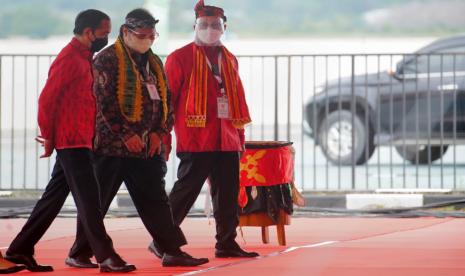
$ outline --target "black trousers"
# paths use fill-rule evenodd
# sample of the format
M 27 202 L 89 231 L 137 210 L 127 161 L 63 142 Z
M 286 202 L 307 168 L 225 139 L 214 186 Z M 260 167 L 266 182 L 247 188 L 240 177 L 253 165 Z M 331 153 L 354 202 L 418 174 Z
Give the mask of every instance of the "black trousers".
M 107 234 L 103 222 L 103 217 L 100 207 L 98 187 L 93 171 L 91 162 L 92 158 L 90 149 L 69 149 L 57 150 L 57 160 L 53 170 L 51 179 L 46 188 L 40 200 L 38 201 L 26 223 L 11 244 L 7 252 L 11 254 L 22 254 L 33 255 L 35 245 L 44 234 L 58 214 L 71 190 L 82 225 L 83 231 L 88 238 L 92 245 L 92 249 L 95 254 L 97 261 L 100 262 L 115 254 L 112 242 L 110 238 Z
M 218 249 L 224 249 L 236 246 L 235 239 L 237 235 L 236 229 L 239 222 L 239 209 L 237 201 L 239 188 L 239 152 L 201 152 L 199 153 L 178 153 L 177 155 L 180 159 L 177 175 L 178 179 L 175 183 L 169 197 L 173 212 L 174 222 L 178 225 L 180 225 L 195 202 L 207 178 L 210 180 L 214 216 L 216 223 L 216 238 L 217 242 L 215 247 Z
M 117 193 L 123 181 L 124 181 L 136 208 L 146 228 L 154 240 L 167 252 L 174 251 L 186 244 L 186 240 L 179 226 L 174 224 L 168 197 L 165 190 L 165 182 L 164 178 L 167 171 L 166 162 L 159 154 L 150 159 L 126 158 L 94 155 L 94 169 L 99 183 L 102 209 L 106 214 L 113 199 Z M 76 240 L 69 253 L 69 257 L 90 257 L 93 255 L 89 242 L 92 242 L 84 234 L 81 221 L 78 221 Z

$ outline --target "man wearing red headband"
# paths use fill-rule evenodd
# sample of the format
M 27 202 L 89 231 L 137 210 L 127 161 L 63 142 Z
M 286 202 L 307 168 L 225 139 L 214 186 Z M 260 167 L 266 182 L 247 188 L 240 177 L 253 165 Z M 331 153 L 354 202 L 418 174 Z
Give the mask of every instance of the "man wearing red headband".
M 244 126 L 251 122 L 242 84 L 239 76 L 237 58 L 221 44 L 221 38 L 226 28 L 226 17 L 222 8 L 206 6 L 202 0 L 195 7 L 196 22 L 194 26 L 195 34 L 195 41 L 177 50 L 168 56 L 165 67 L 169 84 L 172 91 L 172 104 L 175 116 L 174 128 L 177 140 L 177 155 L 180 159 L 178 178 L 169 196 L 175 223 L 180 225 L 196 200 L 207 177 L 211 185 L 211 193 L 216 224 L 216 257 L 257 257 L 257 253 L 243 251 L 235 240 L 237 235 L 236 230 L 239 222 L 237 201 L 239 185 L 239 157 L 244 148 Z M 157 255 L 161 256 L 160 247 L 152 243 L 148 248 Z M 170 139 L 165 139 L 165 144 L 170 144 Z

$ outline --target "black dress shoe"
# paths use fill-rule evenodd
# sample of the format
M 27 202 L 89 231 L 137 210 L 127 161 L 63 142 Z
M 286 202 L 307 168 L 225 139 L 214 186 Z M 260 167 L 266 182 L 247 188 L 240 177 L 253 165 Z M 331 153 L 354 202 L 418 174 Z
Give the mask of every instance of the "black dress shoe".
M 50 272 L 54 271 L 52 266 L 44 265 L 38 265 L 36 261 L 32 255 L 13 254 L 9 254 L 8 251 L 4 258 L 7 260 L 16 264 L 22 264 L 26 266 L 26 269 L 32 272 Z
M 130 272 L 136 270 L 136 268 L 134 265 L 128 264 L 118 256 L 117 255 L 108 258 L 101 263 L 100 264 L 100 272 L 106 272 L 121 273 Z
M 94 263 L 90 260 L 90 258 L 83 257 L 71 258 L 73 257 L 69 257 L 65 260 L 65 264 L 71 267 L 80 268 L 97 268 L 99 267 L 98 264 Z
M 17 265 L 12 267 L 6 268 L 1 268 L 0 270 L 0 274 L 10 274 L 18 272 L 23 270 L 26 269 L 26 266 L 22 265 Z
M 254 252 L 247 252 L 243 250 L 239 247 L 235 248 L 229 249 L 216 249 L 215 252 L 215 256 L 218 258 L 252 258 L 257 257 L 260 255 L 258 253 Z
M 160 259 L 162 259 L 164 254 L 163 250 L 157 245 L 152 241 L 149 245 L 147 249 L 157 257 Z
M 180 251 L 179 253 L 175 254 L 171 254 L 165 253 L 162 259 L 162 266 L 165 267 L 189 267 L 198 266 L 209 262 L 208 258 L 195 258 L 184 252 Z

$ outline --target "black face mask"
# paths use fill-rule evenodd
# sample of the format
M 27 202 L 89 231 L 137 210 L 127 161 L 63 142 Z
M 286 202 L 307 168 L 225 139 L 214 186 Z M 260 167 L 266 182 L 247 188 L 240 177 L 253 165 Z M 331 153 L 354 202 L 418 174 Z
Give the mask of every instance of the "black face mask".
M 103 48 L 108 44 L 108 37 L 104 37 L 106 38 L 96 38 L 91 44 L 91 48 L 89 49 L 93 52 L 97 52 L 101 50 Z

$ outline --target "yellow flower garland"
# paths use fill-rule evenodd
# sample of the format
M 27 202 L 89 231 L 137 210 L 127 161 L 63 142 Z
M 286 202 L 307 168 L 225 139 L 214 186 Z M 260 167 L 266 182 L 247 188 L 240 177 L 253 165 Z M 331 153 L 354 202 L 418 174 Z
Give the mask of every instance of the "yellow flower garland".
M 141 120 L 143 111 L 142 104 L 142 79 L 141 75 L 137 69 L 135 63 L 127 52 L 128 51 L 124 45 L 121 38 L 118 38 L 115 44 L 115 48 L 118 61 L 118 70 L 117 93 L 118 101 L 121 112 L 126 119 L 131 122 L 137 122 Z M 151 71 L 155 73 L 157 80 L 158 87 L 157 87 L 162 104 L 162 109 L 163 113 L 162 124 L 166 123 L 168 112 L 167 86 L 164 72 L 161 61 L 150 49 L 149 58 L 149 63 Z M 126 114 L 124 111 L 125 97 L 127 77 L 126 58 L 129 58 L 131 62 L 132 70 L 136 76 L 134 112 L 131 114 Z

